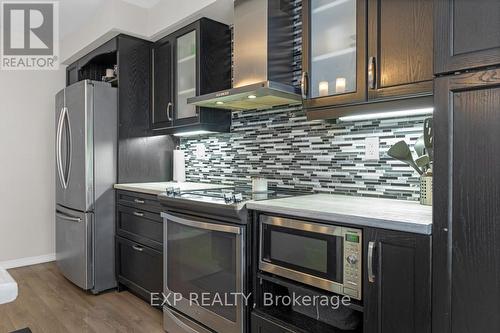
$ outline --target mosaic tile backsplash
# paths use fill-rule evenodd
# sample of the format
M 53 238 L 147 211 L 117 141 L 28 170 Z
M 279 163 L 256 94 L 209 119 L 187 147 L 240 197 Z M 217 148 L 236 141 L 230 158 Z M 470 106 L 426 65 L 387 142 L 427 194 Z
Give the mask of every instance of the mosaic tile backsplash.
M 252 176 L 261 176 L 268 179 L 270 185 L 280 188 L 361 196 L 381 197 L 415 201 L 419 199 L 419 176 L 412 168 L 387 156 L 386 152 L 394 142 L 404 140 L 411 145 L 412 152 L 414 144 L 422 132 L 424 116 L 359 121 L 355 122 L 327 121 L 307 121 L 304 111 L 299 107 L 258 111 L 241 111 L 233 112 L 232 133 L 182 139 L 180 148 L 185 151 L 187 181 L 208 182 L 243 185 L 251 185 Z M 365 160 L 365 141 L 366 137 L 378 137 L 380 141 L 380 160 Z

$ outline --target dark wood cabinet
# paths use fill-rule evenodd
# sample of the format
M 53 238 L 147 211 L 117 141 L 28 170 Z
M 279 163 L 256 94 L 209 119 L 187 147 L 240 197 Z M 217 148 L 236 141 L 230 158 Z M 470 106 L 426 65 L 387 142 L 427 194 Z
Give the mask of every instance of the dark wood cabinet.
M 500 0 L 463 0 L 443 1 L 435 1 L 435 10 L 434 14 L 435 28 L 434 38 L 435 50 L 435 63 L 434 70 L 436 74 L 451 73 L 468 69 L 485 67 L 500 64 Z
M 115 69 L 116 75 L 115 79 L 110 83 L 117 88 L 119 116 L 117 125 L 119 129 L 118 156 L 118 183 L 126 183 L 170 180 L 172 176 L 171 159 L 172 151 L 175 146 L 171 137 L 165 135 L 152 138 L 156 133 L 151 130 L 151 94 L 152 88 L 151 53 L 152 43 L 148 41 L 122 34 L 108 41 L 67 67 L 67 85 L 86 79 L 101 81 L 107 69 Z
M 101 81 L 102 77 L 106 75 L 106 69 L 114 69 L 117 64 L 117 59 L 118 43 L 117 38 L 113 38 L 90 52 L 68 66 L 66 70 L 66 82 L 67 86 L 82 80 L 90 80 Z M 113 83 L 116 87 L 118 81 L 114 79 Z
M 163 250 L 163 222 L 159 214 L 150 212 L 136 208 L 128 207 L 119 205 L 117 209 L 117 218 L 116 233 L 121 236 L 151 247 L 161 251 Z
M 68 86 L 79 81 L 78 68 L 78 63 L 74 63 L 70 65 L 69 65 L 66 70 L 66 85 Z
M 308 0 L 303 2 L 303 17 L 302 56 L 304 105 L 311 119 L 329 118 L 354 113 L 365 113 L 371 102 L 384 102 L 397 100 L 392 109 L 390 105 L 384 105 L 384 110 L 414 108 L 414 103 L 409 100 L 433 95 L 433 0 L 369 0 L 329 1 L 319 2 Z M 429 105 L 428 101 L 424 101 L 424 107 Z
M 203 130 L 208 131 L 225 132 L 229 131 L 231 119 L 231 111 L 197 107 L 186 102 L 188 98 L 230 88 L 231 84 L 231 43 L 230 30 L 227 25 L 203 18 L 169 35 L 155 43 L 152 54 L 154 65 L 154 107 L 152 111 L 152 128 L 157 131 L 172 133 Z
M 162 252 L 156 250 L 116 235 L 116 272 L 119 283 L 128 288 L 147 302 L 151 302 L 151 293 L 161 293 L 163 290 L 163 257 Z
M 116 274 L 120 289 L 126 288 L 150 303 L 152 293 L 161 293 L 163 289 L 163 221 L 160 215 L 161 206 L 155 195 L 146 194 L 119 190 L 116 194 L 117 198 L 116 217 Z
M 154 45 L 152 55 L 154 67 L 153 68 L 153 78 L 154 82 L 152 119 L 151 119 L 153 128 L 169 128 L 173 126 L 171 115 L 173 104 L 172 69 L 173 71 L 172 54 L 172 39 L 164 39 Z
M 280 324 L 275 320 L 267 318 L 266 316 L 255 311 L 253 311 L 251 315 L 251 333 L 296 333 L 298 332 L 289 329 Z
M 437 78 L 435 85 L 434 148 L 435 154 L 434 169 L 433 256 L 433 332 L 448 333 L 485 332 L 500 332 L 500 320 L 497 315 L 500 308 L 500 163 L 500 68 Z
M 433 0 L 368 0 L 368 63 L 373 62 L 374 79 L 368 81 L 368 98 L 371 100 L 420 95 L 431 95 L 433 87 Z M 371 72 L 369 70 L 368 74 L 370 79 Z
M 364 232 L 365 271 L 364 276 L 364 333 L 431 333 L 431 236 L 422 235 L 378 229 L 366 228 Z
M 119 35 L 117 39 L 118 91 L 119 99 L 119 135 L 120 139 L 135 137 L 142 137 L 151 135 L 149 124 L 150 97 L 151 91 L 150 81 L 151 79 L 151 61 L 149 55 L 150 53 L 151 43 L 147 41 L 123 35 Z

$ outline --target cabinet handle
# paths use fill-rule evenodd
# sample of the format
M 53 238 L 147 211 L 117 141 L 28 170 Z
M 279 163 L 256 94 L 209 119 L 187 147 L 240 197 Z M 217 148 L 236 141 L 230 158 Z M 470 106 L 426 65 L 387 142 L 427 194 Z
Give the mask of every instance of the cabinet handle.
M 138 199 L 134 199 L 134 202 L 138 204 L 143 204 L 146 202 L 144 200 Z
M 132 213 L 136 216 L 141 217 L 145 216 L 144 215 L 144 213 L 138 212 L 137 212 Z
M 173 110 L 173 106 L 172 102 L 169 102 L 167 105 L 166 113 L 168 121 L 172 121 L 171 112 L 172 108 Z
M 376 89 L 376 57 L 371 57 L 369 58 L 368 67 L 368 85 L 370 89 Z
M 302 98 L 305 99 L 307 98 L 309 92 L 308 73 L 305 71 L 303 71 L 302 74 L 301 82 L 301 86 Z
M 144 251 L 143 250 L 143 247 L 137 245 L 133 245 L 132 248 L 137 251 L 140 252 Z
M 151 93 L 152 91 L 151 100 L 151 108 L 152 124 L 156 123 L 155 122 L 155 74 L 154 76 L 155 70 L 155 50 L 153 47 L 151 50 L 151 71 L 152 75 L 151 82 Z
M 375 247 L 375 242 L 370 241 L 368 245 L 368 255 L 367 262 L 368 268 L 367 266 L 368 272 L 368 281 L 371 283 L 375 282 L 375 276 L 373 270 L 373 254 Z

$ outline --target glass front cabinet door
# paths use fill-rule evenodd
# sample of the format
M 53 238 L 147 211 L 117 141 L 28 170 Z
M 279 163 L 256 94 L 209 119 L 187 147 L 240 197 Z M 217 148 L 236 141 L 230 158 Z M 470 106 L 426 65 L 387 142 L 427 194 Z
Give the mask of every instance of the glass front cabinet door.
M 231 121 L 231 111 L 197 107 L 188 103 L 188 98 L 230 88 L 231 84 L 231 35 L 229 26 L 206 18 L 202 18 L 180 29 L 156 42 L 153 48 L 153 58 L 154 68 L 153 93 L 154 107 L 152 119 L 152 129 L 157 130 L 166 130 L 166 133 L 198 131 L 202 130 L 218 132 L 229 132 Z
M 305 108 L 319 108 L 334 105 L 348 104 L 366 100 L 366 1 L 362 0 L 303 0 L 303 55 L 302 92 Z
M 197 116 L 197 110 L 196 106 L 187 103 L 187 98 L 196 96 L 197 92 L 197 80 L 196 76 L 197 70 L 197 30 L 193 30 L 175 38 L 175 92 L 174 122 L 179 124 L 180 120 L 198 117 Z

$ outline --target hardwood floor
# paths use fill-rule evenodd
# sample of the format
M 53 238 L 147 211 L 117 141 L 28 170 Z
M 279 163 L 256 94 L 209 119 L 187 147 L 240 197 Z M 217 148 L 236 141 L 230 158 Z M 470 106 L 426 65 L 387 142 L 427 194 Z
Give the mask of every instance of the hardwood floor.
M 96 296 L 87 293 L 76 287 L 62 276 L 54 263 L 49 263 L 8 270 L 19 285 L 19 295 L 16 301 L 8 304 L 0 305 L 0 333 L 5 333 L 28 327 L 35 333 L 72 333 L 87 332 L 91 333 L 126 332 L 163 333 L 162 324 L 162 314 L 159 310 L 152 308 L 145 302 L 126 291 L 120 293 L 113 291 Z

